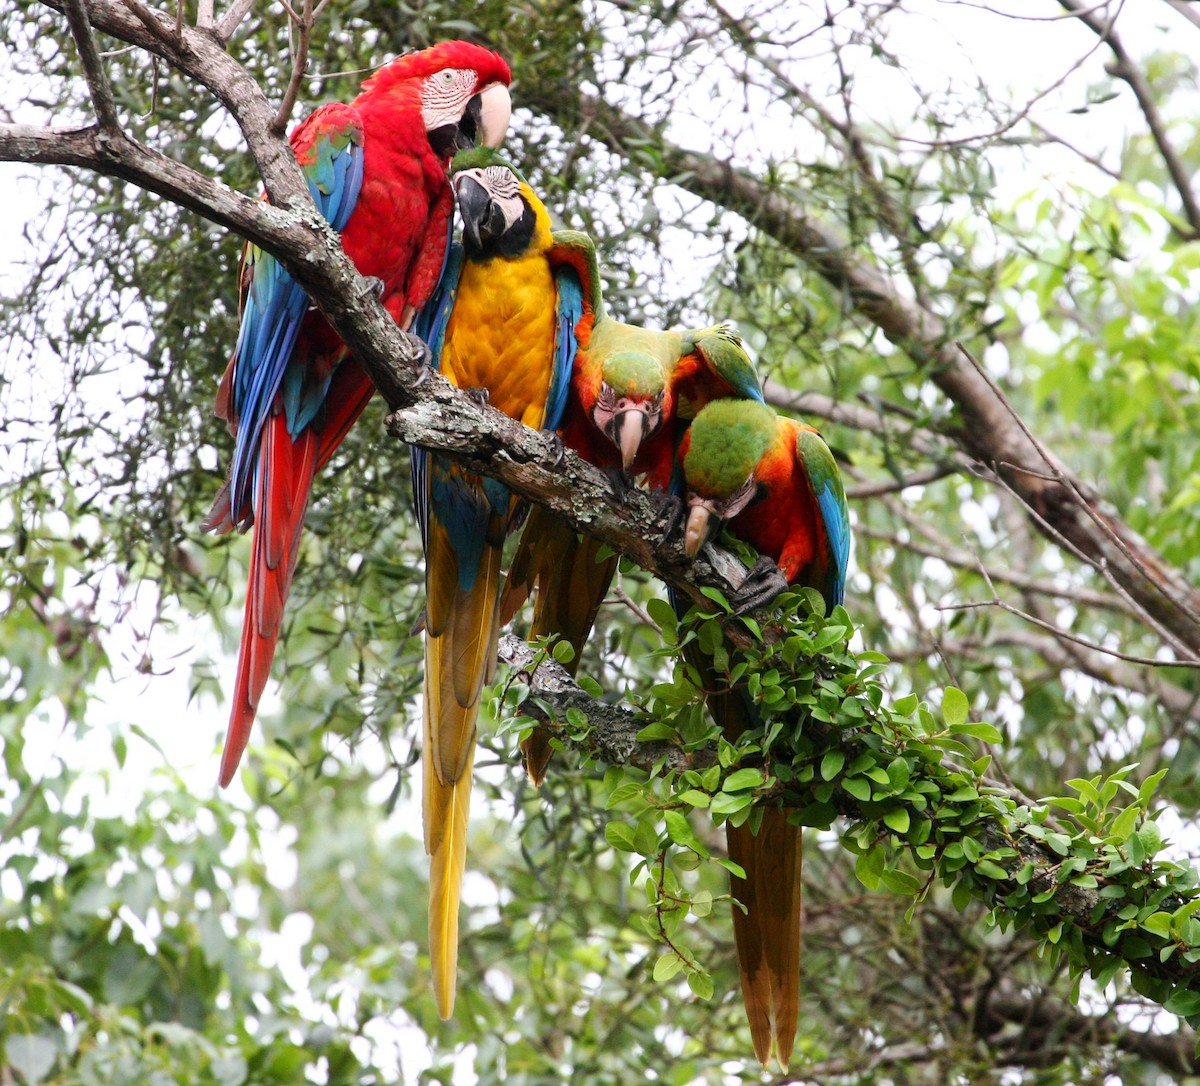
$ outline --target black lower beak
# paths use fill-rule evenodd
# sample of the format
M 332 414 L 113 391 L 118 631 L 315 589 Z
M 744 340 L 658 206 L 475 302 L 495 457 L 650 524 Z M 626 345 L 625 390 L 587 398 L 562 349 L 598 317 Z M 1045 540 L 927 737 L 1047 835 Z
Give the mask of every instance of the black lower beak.
M 428 132 L 428 139 L 434 151 L 439 157 L 449 159 L 458 151 L 475 146 L 481 117 L 482 105 L 482 96 L 478 94 L 470 99 L 462 117 L 456 125 L 446 125 Z
M 476 94 L 469 101 L 463 115 L 456 129 L 456 147 L 458 151 L 476 146 L 482 107 L 482 98 L 481 94 Z
M 500 209 L 492 200 L 487 190 L 471 177 L 464 174 L 455 179 L 455 188 L 460 214 L 463 220 L 465 237 L 476 249 L 481 248 L 485 242 L 501 234 L 504 229 L 504 218 Z

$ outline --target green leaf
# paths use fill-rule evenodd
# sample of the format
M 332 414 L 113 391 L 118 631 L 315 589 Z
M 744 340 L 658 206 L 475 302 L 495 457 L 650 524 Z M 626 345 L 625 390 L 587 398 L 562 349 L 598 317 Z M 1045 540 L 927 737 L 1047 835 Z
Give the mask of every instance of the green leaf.
M 15 1035 L 7 1038 L 4 1043 L 4 1050 L 11 1068 L 19 1074 L 24 1082 L 32 1086 L 42 1081 L 50 1072 L 57 1057 L 57 1047 L 53 1041 L 43 1035 Z
M 575 657 L 575 649 L 568 640 L 560 639 L 554 645 L 552 652 L 553 658 L 559 663 L 564 665 L 570 663 Z
M 1006 870 L 996 863 L 990 860 L 985 859 L 978 862 L 975 866 L 975 870 L 981 875 L 987 878 L 999 881 L 1005 881 L 1012 877 Z
M 1200 991 L 1182 989 L 1174 992 L 1163 1005 L 1165 1010 L 1187 1018 L 1200 1013 Z
M 890 810 L 883 815 L 883 821 L 889 828 L 900 834 L 907 833 L 910 825 L 910 818 L 908 810 L 899 806 Z
M 849 794 L 861 802 L 865 802 L 869 801 L 871 794 L 871 790 L 869 782 L 865 779 L 861 777 L 846 778 L 842 782 L 842 788 Z
M 966 724 L 969 714 L 969 702 L 965 694 L 956 687 L 950 686 L 944 690 L 942 702 L 942 716 L 945 725 L 954 731 Z
M 753 796 L 747 793 L 732 795 L 722 791 L 712 798 L 710 809 L 713 814 L 733 814 L 745 809 L 753 803 Z
M 656 960 L 653 970 L 653 978 L 655 982 L 662 983 L 668 981 L 678 973 L 684 964 L 682 958 L 672 950 L 663 954 Z
M 1170 934 L 1172 918 L 1171 914 L 1160 911 L 1152 914 L 1140 923 L 1140 926 L 1151 933 L 1166 937 Z
M 904 896 L 915 896 L 920 892 L 923 883 L 909 873 L 893 868 L 887 868 L 881 874 L 882 885 L 890 892 Z
M 987 743 L 998 744 L 1003 743 L 1003 736 L 994 726 L 986 723 L 964 723 L 951 725 L 951 729 L 954 733 L 968 735 Z
M 839 749 L 833 749 L 826 752 L 820 764 L 820 775 L 823 780 L 831 780 L 840 772 L 845 762 L 845 754 Z
M 714 992 L 714 982 L 708 973 L 698 970 L 689 973 L 687 979 L 689 987 L 698 998 L 705 1000 L 711 999 Z
M 855 864 L 855 873 L 860 882 L 869 890 L 873 891 L 878 890 L 885 866 L 885 857 L 884 850 L 880 847 L 875 847 L 857 857 Z
M 655 721 L 639 731 L 636 737 L 637 742 L 646 742 L 658 740 L 672 740 L 678 737 L 677 731 L 666 723 Z
M 678 796 L 679 800 L 693 807 L 703 808 L 707 808 L 711 801 L 711 797 L 707 793 L 694 789 L 688 789 Z
M 604 832 L 606 840 L 612 847 L 625 852 L 636 852 L 634 843 L 635 837 L 635 829 L 627 823 L 620 821 L 610 821 L 605 826 Z
M 722 790 L 726 792 L 736 792 L 761 786 L 764 782 L 764 776 L 760 769 L 752 767 L 737 770 L 728 776 L 723 783 Z

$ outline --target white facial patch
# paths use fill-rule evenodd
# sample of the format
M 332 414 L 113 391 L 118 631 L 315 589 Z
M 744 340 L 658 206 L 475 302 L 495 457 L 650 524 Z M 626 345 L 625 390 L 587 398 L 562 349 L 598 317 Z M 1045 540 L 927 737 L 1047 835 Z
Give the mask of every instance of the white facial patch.
M 458 125 L 474 92 L 478 77 L 476 72 L 470 69 L 444 69 L 428 77 L 423 84 L 421 93 L 423 121 L 426 131 L 433 131 L 439 128 Z

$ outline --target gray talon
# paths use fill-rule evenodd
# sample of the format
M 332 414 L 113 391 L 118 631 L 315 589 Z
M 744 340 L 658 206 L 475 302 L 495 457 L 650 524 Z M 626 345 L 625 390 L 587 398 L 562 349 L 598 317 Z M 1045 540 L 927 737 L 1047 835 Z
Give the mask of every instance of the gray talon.
M 735 614 L 744 615 L 766 606 L 789 587 L 787 579 L 772 560 L 765 556 L 760 556 L 730 600 Z

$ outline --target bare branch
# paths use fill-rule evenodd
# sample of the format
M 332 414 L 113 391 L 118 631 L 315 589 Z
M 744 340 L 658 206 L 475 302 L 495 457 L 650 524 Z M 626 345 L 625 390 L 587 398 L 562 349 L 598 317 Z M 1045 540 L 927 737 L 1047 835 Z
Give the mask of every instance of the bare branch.
M 222 43 L 228 42 L 247 15 L 253 8 L 254 0 L 235 0 L 216 27 L 216 35 Z
M 864 483 L 846 488 L 846 496 L 851 499 L 864 499 L 898 492 L 910 487 L 926 485 L 952 475 L 958 474 L 959 470 L 955 465 L 944 463 L 896 480 Z
M 298 17 L 288 8 L 291 18 L 291 25 L 297 29 L 297 41 L 289 83 L 276 115 L 272 122 L 272 130 L 277 134 L 283 134 L 298 97 L 301 84 L 307 68 L 312 26 L 314 21 L 312 0 L 305 0 L 303 14 Z
M 1180 667 L 1190 669 L 1200 669 L 1200 659 L 1164 659 L 1141 656 L 1127 653 L 1091 642 L 1010 604 L 994 594 L 992 599 L 958 604 L 946 604 L 938 606 L 936 610 L 948 612 L 994 607 L 1009 613 L 1052 634 L 1057 638 L 1072 642 L 1090 651 L 1107 655 L 1131 663 L 1157 668 Z M 980 572 L 988 580 L 987 571 L 981 565 Z
M 1200 12 L 1196 11 L 1192 0 L 1165 0 L 1169 5 L 1191 23 L 1195 27 L 1200 28 Z
M 77 47 L 102 135 L 105 139 L 123 139 L 123 132 L 117 113 L 112 89 L 103 65 L 82 0 L 65 0 L 64 5 L 69 26 Z
M 1093 10 L 1076 0 L 1058 0 L 1063 7 L 1097 35 L 1100 41 L 1107 44 L 1115 60 L 1107 69 L 1113 76 L 1124 81 L 1132 90 L 1156 144 L 1180 197 L 1184 214 L 1190 229 L 1182 234 L 1188 240 L 1200 239 L 1200 206 L 1191 187 L 1191 172 L 1186 169 L 1168 136 L 1166 126 L 1147 81 L 1124 47 L 1112 26 L 1112 20 L 1102 21 Z

